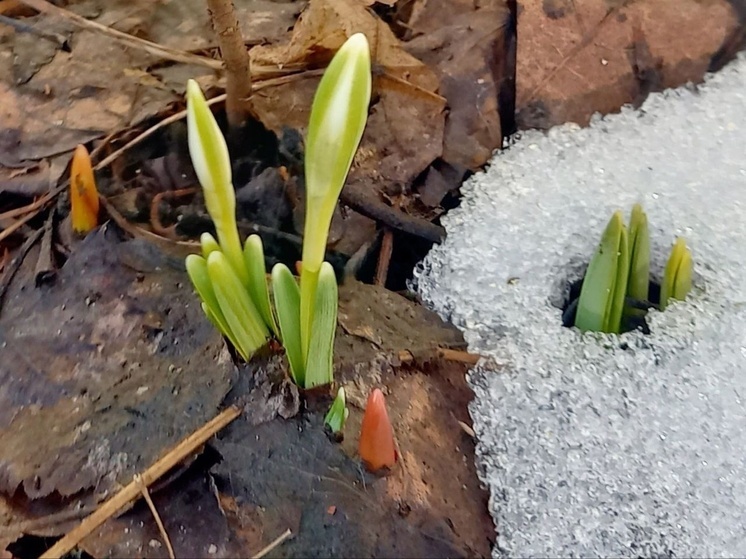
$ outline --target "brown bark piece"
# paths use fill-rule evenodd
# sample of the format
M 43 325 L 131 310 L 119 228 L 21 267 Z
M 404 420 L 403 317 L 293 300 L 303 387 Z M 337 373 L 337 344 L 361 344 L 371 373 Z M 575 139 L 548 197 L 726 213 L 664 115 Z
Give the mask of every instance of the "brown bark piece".
M 585 126 L 594 112 L 610 113 L 629 103 L 640 104 L 650 92 L 701 80 L 722 48 L 740 27 L 735 11 L 726 0 L 660 0 L 652 2 L 601 0 L 522 0 L 518 7 L 517 101 L 518 128 L 547 128 L 570 120 Z

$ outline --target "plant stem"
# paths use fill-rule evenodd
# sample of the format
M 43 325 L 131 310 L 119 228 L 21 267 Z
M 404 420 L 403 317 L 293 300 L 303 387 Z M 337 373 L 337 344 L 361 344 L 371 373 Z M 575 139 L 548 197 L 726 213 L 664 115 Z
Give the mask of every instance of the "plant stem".
M 207 0 L 208 9 L 213 27 L 217 37 L 226 72 L 226 111 L 229 127 L 234 131 L 240 129 L 249 117 L 254 115 L 251 100 L 252 87 L 251 83 L 250 60 L 244 42 L 232 0 Z
M 300 333 L 304 367 L 307 366 L 313 320 L 316 296 L 319 274 L 319 270 L 310 271 L 306 265 L 301 268 L 300 285 Z

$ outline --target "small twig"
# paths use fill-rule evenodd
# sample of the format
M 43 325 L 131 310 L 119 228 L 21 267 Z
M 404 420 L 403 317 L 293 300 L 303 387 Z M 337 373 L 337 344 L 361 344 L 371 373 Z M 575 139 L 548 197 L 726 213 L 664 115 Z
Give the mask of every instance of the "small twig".
M 391 207 L 364 191 L 359 185 L 350 184 L 343 188 L 340 197 L 340 201 L 361 214 L 374 220 L 379 221 L 394 229 L 402 231 L 435 243 L 440 243 L 446 236 L 444 228 L 424 219 L 413 216 Z
M 31 204 L 5 212 L 0 215 L 0 219 L 12 218 L 22 215 L 27 214 L 23 219 L 16 222 L 12 225 L 0 232 L 0 241 L 5 239 L 40 212 L 49 202 L 66 188 L 70 183 L 66 182 L 58 186 Z
M 438 347 L 435 351 L 435 355 L 439 358 L 449 361 L 462 363 L 470 365 L 476 365 L 482 357 L 481 355 L 471 353 L 464 351 Z M 414 354 L 408 350 L 401 350 L 398 354 L 399 361 L 403 363 L 412 363 L 416 361 Z
M 260 559 L 269 553 L 280 545 L 286 540 L 292 536 L 292 533 L 290 529 L 288 529 L 272 542 L 256 554 L 252 556 L 252 559 Z
M 244 43 L 239 23 L 232 0 L 207 0 L 207 4 L 213 29 L 216 33 L 226 73 L 226 114 L 229 126 L 234 131 L 238 131 L 250 116 L 254 116 L 251 100 L 252 90 L 252 82 L 249 55 Z
M 458 425 L 459 425 L 462 430 L 473 439 L 476 439 L 476 435 L 472 427 L 460 420 L 456 420 Z
M 170 559 L 175 559 L 174 551 L 169 537 L 166 531 L 160 516 L 152 500 L 149 492 L 140 475 L 136 474 L 133 478 L 134 482 L 138 485 L 142 495 L 146 502 L 155 520 L 160 532 L 161 536 L 165 542 Z
M 437 352 L 438 356 L 448 361 L 458 362 L 471 365 L 476 365 L 482 357 L 481 355 L 471 353 L 464 351 L 445 348 L 438 348 Z
M 222 412 L 206 424 L 180 442 L 143 473 L 140 480 L 146 487 L 151 485 L 187 457 L 193 453 L 216 433 L 242 414 L 240 409 L 232 406 Z M 139 484 L 133 480 L 66 535 L 42 555 L 42 559 L 58 559 L 68 553 L 81 541 L 119 511 L 138 498 L 140 494 Z
M 384 230 L 377 265 L 376 272 L 374 280 L 374 284 L 380 286 L 385 286 L 388 275 L 390 261 L 391 259 L 393 247 L 393 234 L 390 228 L 386 227 Z
M 10 257 L 10 252 L 7 246 L 4 250 L 2 258 L 0 258 L 0 273 L 4 270 L 6 265 L 10 262 L 11 258 Z
M 11 225 L 5 228 L 0 234 L 0 243 L 32 219 L 39 213 L 40 213 L 41 209 L 38 209 L 28 214 L 22 218 L 18 220 Z
M 158 245 L 171 247 L 178 246 L 193 252 L 198 252 L 200 248 L 200 243 L 195 241 L 185 241 L 173 240 L 159 235 L 135 225 L 131 223 L 104 197 L 100 195 L 99 198 L 101 204 L 112 219 L 120 228 L 131 235 L 136 238 L 143 238 L 151 241 Z

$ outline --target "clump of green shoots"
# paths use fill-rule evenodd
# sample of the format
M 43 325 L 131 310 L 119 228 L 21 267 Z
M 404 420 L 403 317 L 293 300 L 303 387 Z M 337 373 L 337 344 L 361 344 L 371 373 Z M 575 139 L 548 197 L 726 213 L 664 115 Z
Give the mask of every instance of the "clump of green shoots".
M 575 324 L 580 330 L 612 333 L 620 333 L 626 325 L 639 323 L 645 316 L 647 308 L 656 306 L 649 302 L 650 254 L 650 240 L 647 217 L 640 205 L 636 204 L 632 210 L 628 229 L 619 210 L 614 213 L 605 230 L 598 248 L 590 263 L 583 282 L 577 305 Z M 671 299 L 684 300 L 691 288 L 693 264 L 690 252 L 683 238 L 678 238 L 673 248 L 664 273 L 659 308 L 663 311 Z
M 201 299 L 203 310 L 212 323 L 228 338 L 241 357 L 246 360 L 267 341 L 270 329 L 278 332 L 270 307 L 261 239 L 255 235 L 248 238 L 242 249 L 235 217 L 235 192 L 233 187 L 230 160 L 225 140 L 197 83 L 191 79 L 187 86 L 187 117 L 189 148 L 194 168 L 203 190 L 206 207 L 215 227 L 217 239 L 205 232 L 200 239 L 202 255 L 189 255 L 186 260 L 187 272 Z
M 230 160 L 225 140 L 197 83 L 190 79 L 187 89 L 187 115 L 190 155 L 204 193 L 207 210 L 215 226 L 217 239 L 208 234 L 201 236 L 202 256 L 190 255 L 186 262 L 188 273 L 202 301 L 202 308 L 210 320 L 228 339 L 245 361 L 264 344 L 272 333 L 283 342 L 294 382 L 305 389 L 333 382 L 332 357 L 337 318 L 338 290 L 333 268 L 324 258 L 331 218 L 365 127 L 371 92 L 370 54 L 367 40 L 362 33 L 350 37 L 335 55 L 324 74 L 314 97 L 307 136 L 305 162 L 307 201 L 300 285 L 285 264 L 275 264 L 271 276 L 274 299 L 274 313 L 270 300 L 262 243 L 258 235 L 249 236 L 242 249 L 235 218 L 235 194 L 231 179 Z

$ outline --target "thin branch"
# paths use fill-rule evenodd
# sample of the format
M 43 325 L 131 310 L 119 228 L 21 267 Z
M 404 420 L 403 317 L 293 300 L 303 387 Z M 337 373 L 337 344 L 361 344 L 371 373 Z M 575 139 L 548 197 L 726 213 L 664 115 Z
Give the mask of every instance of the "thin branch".
M 226 113 L 230 129 L 236 130 L 240 129 L 249 117 L 254 116 L 251 100 L 252 86 L 249 54 L 244 43 L 238 20 L 232 0 L 207 0 L 208 9 L 213 27 L 217 37 L 226 72 Z
M 222 412 L 206 424 L 180 442 L 143 473 L 140 480 L 146 487 L 151 485 L 184 459 L 192 454 L 215 434 L 235 419 L 241 415 L 241 409 L 232 406 Z M 139 484 L 133 480 L 82 522 L 42 555 L 42 559 L 58 559 L 68 553 L 86 537 L 92 533 L 105 522 L 114 516 L 122 509 L 138 498 L 141 492 Z
M 288 529 L 272 542 L 256 554 L 252 556 L 252 559 L 260 559 L 269 553 L 280 545 L 286 540 L 292 536 L 292 533 L 290 529 Z
M 384 229 L 374 281 L 374 284 L 380 286 L 385 286 L 389 270 L 389 265 L 391 260 L 393 248 L 393 231 L 387 227 Z
M 174 551 L 169 537 L 166 531 L 160 516 L 153 502 L 147 487 L 144 483 L 140 475 L 136 474 L 133 479 L 138 486 L 142 495 L 146 502 L 155 520 L 160 532 L 161 536 L 165 542 L 170 559 L 175 559 Z
M 359 213 L 374 220 L 379 221 L 393 229 L 405 232 L 424 239 L 434 243 L 440 243 L 446 236 L 444 228 L 424 219 L 413 216 L 389 206 L 370 193 L 360 184 L 350 183 L 343 188 L 340 197 L 340 201 Z

